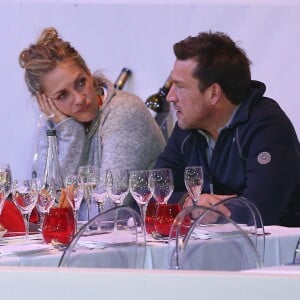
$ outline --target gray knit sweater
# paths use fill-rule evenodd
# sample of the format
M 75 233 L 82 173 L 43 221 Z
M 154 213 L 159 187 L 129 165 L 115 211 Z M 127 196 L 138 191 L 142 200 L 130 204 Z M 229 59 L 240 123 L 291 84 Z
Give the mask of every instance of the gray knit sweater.
M 165 141 L 160 129 L 153 118 L 142 100 L 133 94 L 123 91 L 116 91 L 111 83 L 105 78 L 101 76 L 95 77 L 99 85 L 99 91 L 104 87 L 107 92 L 104 102 L 87 131 L 81 123 L 72 118 L 69 118 L 55 125 L 48 121 L 44 126 L 56 129 L 58 137 L 58 144 L 59 160 L 61 171 L 63 177 L 76 173 L 80 165 L 94 165 L 104 168 L 127 168 L 133 170 L 150 169 L 154 164 L 158 155 L 163 149 L 165 145 Z M 47 136 L 46 138 L 45 127 L 40 133 L 38 141 L 38 154 L 39 158 L 37 172 L 39 177 L 43 175 L 47 151 Z M 82 205 L 79 212 L 79 219 L 86 219 L 85 205 Z M 96 203 L 92 203 L 92 216 L 97 213 Z M 132 199 L 128 196 L 126 204 L 132 205 Z M 107 204 L 107 209 L 108 207 L 112 204 Z

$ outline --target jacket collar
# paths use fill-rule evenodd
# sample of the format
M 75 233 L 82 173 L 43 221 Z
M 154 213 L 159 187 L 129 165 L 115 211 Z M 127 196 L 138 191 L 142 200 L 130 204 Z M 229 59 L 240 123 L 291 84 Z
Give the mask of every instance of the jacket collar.
M 266 87 L 264 83 L 258 81 L 252 80 L 250 86 L 249 92 L 247 97 L 240 105 L 237 110 L 237 111 L 231 121 L 230 124 L 228 124 L 227 128 L 233 127 L 237 124 L 248 120 L 249 114 L 252 106 L 256 104 L 257 102 L 261 101 L 266 89 Z

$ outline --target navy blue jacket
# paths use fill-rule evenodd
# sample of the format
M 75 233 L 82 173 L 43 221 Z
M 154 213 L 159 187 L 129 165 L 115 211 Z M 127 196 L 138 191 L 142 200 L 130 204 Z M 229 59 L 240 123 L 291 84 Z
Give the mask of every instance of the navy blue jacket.
M 173 169 L 174 183 L 174 192 L 169 202 L 177 202 L 186 191 L 184 183 L 184 170 L 186 166 L 201 165 L 204 170 L 204 184 L 203 193 L 210 193 L 210 184 L 213 184 L 213 193 L 227 195 L 234 194 L 244 196 L 255 203 L 262 215 L 265 226 L 279 224 L 289 226 L 300 226 L 300 152 L 298 139 L 290 120 L 275 101 L 269 98 L 263 97 L 266 88 L 262 82 L 252 81 L 248 97 L 239 107 L 233 119 L 228 126 L 221 131 L 218 138 L 209 165 L 206 157 L 207 142 L 203 135 L 197 130 L 181 130 L 176 123 L 172 134 L 164 150 L 157 159 L 155 168 L 167 167 Z

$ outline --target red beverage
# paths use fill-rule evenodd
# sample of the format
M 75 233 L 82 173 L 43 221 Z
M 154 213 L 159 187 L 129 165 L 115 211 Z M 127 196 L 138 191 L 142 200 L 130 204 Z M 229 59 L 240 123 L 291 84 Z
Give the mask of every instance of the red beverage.
M 178 213 L 180 212 L 181 208 L 179 204 L 159 204 L 157 208 L 155 224 L 155 228 L 158 233 L 164 236 L 169 236 L 170 231 L 173 224 L 173 222 Z
M 52 207 L 49 212 L 45 217 L 42 230 L 43 237 L 46 243 L 51 243 L 52 239 L 56 241 L 63 244 L 69 244 L 73 237 L 75 232 L 75 223 L 73 211 L 70 207 L 64 208 L 56 208 Z
M 157 203 L 155 202 L 150 202 L 147 207 L 145 218 L 145 222 L 146 232 L 150 234 L 154 231 L 155 231 L 155 218 Z

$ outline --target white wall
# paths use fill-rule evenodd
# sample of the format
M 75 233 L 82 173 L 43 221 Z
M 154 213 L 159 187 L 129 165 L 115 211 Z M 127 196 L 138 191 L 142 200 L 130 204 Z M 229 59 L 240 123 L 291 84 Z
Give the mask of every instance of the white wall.
M 189 35 L 210 29 L 226 32 L 246 50 L 253 63 L 252 68 L 253 78 L 267 83 L 267 95 L 277 100 L 295 125 L 298 136 L 300 132 L 300 118 L 298 118 L 299 65 L 300 25 L 300 1 L 284 0 L 263 0 L 192 1 L 176 0 L 137 1 L 129 0 L 118 1 L 110 0 L 75 1 L 67 0 L 26 0 L 0 0 L 1 43 L 0 54 L 1 77 L 0 84 L 1 95 L 0 116 L 1 139 L 0 146 L 0 161 L 11 163 L 13 176 L 26 176 L 30 174 L 34 134 L 37 113 L 23 80 L 23 71 L 18 64 L 18 56 L 21 50 L 36 40 L 41 30 L 47 26 L 55 26 L 64 38 L 71 41 L 85 59 L 92 71 L 100 69 L 113 81 L 123 66 L 131 68 L 133 75 L 126 88 L 144 99 L 159 88 L 169 74 L 174 60 L 172 49 L 173 44 Z

